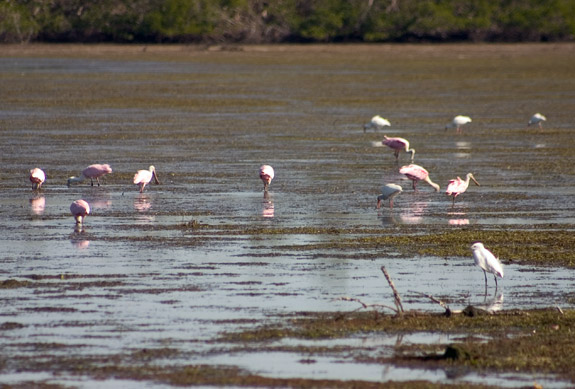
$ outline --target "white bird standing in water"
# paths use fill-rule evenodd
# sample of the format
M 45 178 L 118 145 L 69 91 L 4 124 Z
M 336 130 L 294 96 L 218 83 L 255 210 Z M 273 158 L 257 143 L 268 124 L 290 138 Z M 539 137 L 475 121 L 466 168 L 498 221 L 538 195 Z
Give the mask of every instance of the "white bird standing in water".
M 479 266 L 484 272 L 485 280 L 485 286 L 487 290 L 487 279 L 486 272 L 493 273 L 497 290 L 497 277 L 503 278 L 504 274 L 502 265 L 498 258 L 495 257 L 489 250 L 485 248 L 483 244 L 479 242 L 475 242 L 471 247 L 474 259 L 475 265 Z
M 528 126 L 535 124 L 536 124 L 540 127 L 538 128 L 542 128 L 542 122 L 545 121 L 546 121 L 546 117 L 539 113 L 535 113 L 531 118 L 528 123 Z
M 367 129 L 375 128 L 376 129 L 381 129 L 386 126 L 391 126 L 390 122 L 386 119 L 381 117 L 380 115 L 375 115 L 377 116 L 372 117 L 371 121 L 363 126 L 364 132 L 365 133 Z
M 396 184 L 384 184 L 381 190 L 382 194 L 377 197 L 377 209 L 381 208 L 381 202 L 385 200 L 389 199 L 389 205 L 390 209 L 393 209 L 393 201 L 395 197 L 399 195 L 402 191 L 402 187 Z
M 32 183 L 32 186 L 33 190 L 39 190 L 44 182 L 46 177 L 44 171 L 38 168 L 33 168 L 35 169 L 30 170 L 30 174 L 29 179 Z
M 134 175 L 133 183 L 139 185 L 140 189 L 140 193 L 142 193 L 146 185 L 151 182 L 153 178 L 156 184 L 160 184 L 154 166 L 150 166 L 148 170 L 140 170 Z
M 456 131 L 457 133 L 461 133 L 462 132 L 461 127 L 466 124 L 472 122 L 472 120 L 469 116 L 465 116 L 459 115 L 455 117 L 454 117 L 452 121 L 446 125 L 445 129 L 456 127 Z

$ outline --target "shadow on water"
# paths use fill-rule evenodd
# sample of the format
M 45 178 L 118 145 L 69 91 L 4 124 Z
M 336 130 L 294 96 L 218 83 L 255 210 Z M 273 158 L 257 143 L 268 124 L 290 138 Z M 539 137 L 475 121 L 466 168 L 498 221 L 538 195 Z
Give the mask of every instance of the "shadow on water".
M 573 230 L 575 222 L 574 172 L 563 169 L 574 164 L 571 115 L 566 114 L 574 72 L 559 49 L 546 62 L 520 50 L 512 56 L 495 44 L 491 54 L 469 52 L 456 58 L 444 47 L 444 56 L 398 48 L 393 58 L 350 47 L 348 51 L 249 52 L 154 55 L 149 52 L 134 57 L 0 58 L 0 73 L 6 82 L 0 119 L 4 166 L 0 206 L 1 278 L 28 282 L 27 286 L 3 290 L 2 319 L 22 326 L 1 333 L 3 346 L 17 361 L 29 356 L 68 353 L 81 357 L 121 355 L 139 349 L 174 348 L 182 357 L 169 362 L 237 366 L 267 377 L 381 381 L 423 380 L 441 383 L 480 383 L 510 387 L 534 382 L 531 375 L 416 368 L 360 363 L 340 355 L 313 355 L 314 363 L 303 363 L 305 352 L 222 352 L 213 338 L 295 312 L 350 311 L 358 307 L 337 298 L 348 295 L 372 303 L 394 304 L 378 269 L 384 264 L 410 309 L 434 312 L 439 308 L 413 290 L 448 301 L 452 308 L 473 305 L 491 312 L 556 306 L 572 308 L 575 270 L 503 259 L 506 273 L 496 292 L 492 277 L 485 294 L 483 272 L 473 265 L 468 241 L 453 240 L 453 247 L 466 255 L 429 255 L 413 247 L 342 244 L 348 241 L 390 236 L 399 238 L 460 231 L 503 231 L 528 228 Z M 439 193 L 421 182 L 416 193 L 397 169 L 410 160 L 403 152 L 396 163 L 392 152 L 381 144 L 384 131 L 362 131 L 364 121 L 377 113 L 386 116 L 393 124 L 384 133 L 408 138 L 417 152 L 414 162 L 427 168 L 442 189 Z M 449 344 L 449 334 L 412 333 L 403 335 L 377 334 L 333 340 L 280 340 L 280 344 L 343 346 L 392 350 L 399 342 Z M 0 380 L 11 383 L 41 381 L 75 385 L 133 386 L 135 381 L 79 379 L 70 374 L 42 375 L 53 367 L 31 368 L 15 363 L 0 372 Z M 110 163 L 114 170 L 98 188 L 83 184 L 66 188 L 66 179 L 91 163 Z M 444 191 L 448 180 L 472 171 L 481 184 L 458 197 L 454 205 Z M 143 194 L 131 182 L 134 172 L 153 163 L 162 173 L 162 185 L 150 185 Z M 383 182 L 394 182 L 404 187 L 393 208 L 374 209 L 378 192 Z M 79 197 L 88 201 L 93 209 L 82 226 L 75 226 L 68 206 Z M 49 178 L 39 194 L 30 191 L 26 173 L 32 165 L 42 166 Z M 444 124 L 459 112 L 474 117 L 462 134 L 443 130 Z M 269 162 L 277 172 L 269 192 L 262 192 L 257 167 Z M 539 109 L 549 118 L 542 129 L 526 127 L 526 120 Z M 538 378 L 538 382 L 553 388 L 564 382 Z M 32 351 L 48 344 L 59 345 L 62 350 Z M 548 83 L 550 65 L 557 83 Z

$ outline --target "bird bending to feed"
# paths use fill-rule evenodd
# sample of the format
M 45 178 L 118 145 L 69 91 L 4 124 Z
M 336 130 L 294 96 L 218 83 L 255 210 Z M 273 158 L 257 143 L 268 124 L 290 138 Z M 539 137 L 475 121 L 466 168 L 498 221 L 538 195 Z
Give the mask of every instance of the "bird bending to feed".
M 373 116 L 369 123 L 363 125 L 364 133 L 365 133 L 367 129 L 373 128 L 377 129 L 381 129 L 386 126 L 391 126 L 390 122 L 386 119 L 381 117 L 380 115 Z
M 32 188 L 33 190 L 40 189 L 45 180 L 45 175 L 44 171 L 38 168 L 33 168 L 35 169 L 30 170 L 30 174 L 29 179 L 32 183 Z
M 259 170 L 259 175 L 264 185 L 264 191 L 268 191 L 268 188 L 270 184 L 274 177 L 274 169 L 269 165 L 262 165 Z
M 89 214 L 90 214 L 90 207 L 88 203 L 84 200 L 76 200 L 71 204 L 70 209 L 70 210 L 76 221 L 76 224 L 82 224 L 85 217 Z
M 139 170 L 134 176 L 133 183 L 139 185 L 140 189 L 140 193 L 142 193 L 146 185 L 151 182 L 153 178 L 156 184 L 160 184 L 154 166 L 150 166 L 148 170 Z
M 461 127 L 466 124 L 472 122 L 471 118 L 467 116 L 457 115 L 459 116 L 454 117 L 452 121 L 446 125 L 445 129 L 456 127 L 456 131 L 457 133 L 461 133 L 462 132 Z
M 411 165 L 404 166 L 400 168 L 399 172 L 407 176 L 412 181 L 413 185 L 413 189 L 416 190 L 416 185 L 418 181 L 425 181 L 430 185 L 435 188 L 436 192 L 440 190 L 440 186 L 430 180 L 428 171 L 422 167 L 414 164 L 409 164 Z
M 388 137 L 384 135 L 384 139 L 382 142 L 383 145 L 385 145 L 394 150 L 394 154 L 397 161 L 398 157 L 401 150 L 405 150 L 405 152 L 411 154 L 411 161 L 413 161 L 415 153 L 415 149 L 409 149 L 409 141 L 403 138 L 397 137 Z
M 546 117 L 539 113 L 535 113 L 531 118 L 528 123 L 528 126 L 535 124 L 538 124 L 539 128 L 542 128 L 542 122 L 545 121 L 546 121 Z
M 393 201 L 395 197 L 399 195 L 402 191 L 402 187 L 396 184 L 384 184 L 381 190 L 382 194 L 377 197 L 377 209 L 381 208 L 381 202 L 385 200 L 389 199 L 389 205 L 390 209 L 393 209 Z
M 470 179 L 478 186 L 481 185 L 477 182 L 472 173 L 468 173 L 466 176 L 466 180 L 464 180 L 459 177 L 450 181 L 447 187 L 446 194 L 452 196 L 453 196 L 453 203 L 455 202 L 455 198 L 466 191 L 469 185 Z
M 477 242 L 471 246 L 474 259 L 475 265 L 479 266 L 484 272 L 485 280 L 485 285 L 487 289 L 487 279 L 486 272 L 493 273 L 497 290 L 497 277 L 503 278 L 504 274 L 502 265 L 498 258 L 495 257 L 489 250 L 484 247 L 483 243 Z
M 91 182 L 91 186 L 94 185 L 93 181 L 95 178 L 99 187 L 100 185 L 99 178 L 107 174 L 112 173 L 112 170 L 109 164 L 94 164 L 89 166 L 83 170 L 80 177 L 73 176 L 68 179 L 67 184 L 69 186 L 72 184 L 83 182 L 87 178 L 89 178 Z

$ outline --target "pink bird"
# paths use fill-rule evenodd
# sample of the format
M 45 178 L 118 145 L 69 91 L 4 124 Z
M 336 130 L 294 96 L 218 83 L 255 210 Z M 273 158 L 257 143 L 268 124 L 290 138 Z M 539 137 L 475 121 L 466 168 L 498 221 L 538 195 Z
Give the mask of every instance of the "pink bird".
M 401 150 L 405 150 L 405 152 L 411 154 L 411 161 L 413 161 L 415 153 L 415 150 L 409 148 L 409 141 L 403 138 L 397 137 L 388 137 L 384 135 L 385 139 L 381 142 L 387 146 L 394 150 L 394 154 L 397 161 L 398 157 Z
M 268 192 L 268 188 L 270 184 L 274 177 L 274 169 L 269 165 L 262 165 L 259 170 L 259 175 L 264 185 L 264 191 Z
M 447 187 L 446 194 L 452 196 L 453 196 L 453 205 L 456 197 L 466 191 L 469 185 L 470 179 L 478 186 L 481 185 L 477 182 L 472 173 L 468 173 L 466 176 L 466 180 L 463 180 L 459 177 L 450 181 Z
M 89 178 L 91 182 L 91 186 L 93 186 L 93 179 L 96 179 L 98 186 L 100 186 L 99 178 L 107 174 L 112 173 L 112 170 L 109 164 L 93 164 L 84 169 L 80 177 L 73 176 L 68 179 L 67 184 L 69 186 L 72 184 L 83 182 L 87 178 Z
M 154 166 L 150 166 L 148 170 L 140 170 L 134 175 L 133 183 L 139 185 L 140 189 L 140 193 L 142 193 L 146 185 L 151 182 L 153 178 L 156 184 L 160 184 Z
M 35 190 L 39 190 L 44 182 L 45 180 L 45 172 L 38 168 L 33 168 L 35 169 L 30 170 L 30 174 L 29 178 L 32 183 L 32 189 Z
M 85 217 L 89 214 L 90 214 L 90 207 L 88 203 L 84 200 L 76 200 L 72 204 L 71 203 L 70 210 L 76 221 L 76 224 L 82 224 Z
M 426 182 L 430 185 L 435 188 L 436 192 L 440 190 L 440 186 L 430 180 L 428 171 L 422 167 L 414 164 L 409 164 L 411 165 L 404 166 L 400 168 L 399 172 L 407 176 L 413 183 L 413 189 L 416 190 L 416 183 L 421 180 Z

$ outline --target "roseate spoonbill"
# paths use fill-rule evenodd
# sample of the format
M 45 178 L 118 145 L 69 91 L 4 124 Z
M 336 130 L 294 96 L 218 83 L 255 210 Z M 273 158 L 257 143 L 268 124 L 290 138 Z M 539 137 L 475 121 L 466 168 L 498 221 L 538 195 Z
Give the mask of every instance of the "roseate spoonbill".
M 369 123 L 363 125 L 364 133 L 365 133 L 367 129 L 373 128 L 377 129 L 381 129 L 386 126 L 390 126 L 390 122 L 386 119 L 381 117 L 380 115 L 373 116 Z
M 483 243 L 475 242 L 471 247 L 474 259 L 474 263 L 481 268 L 484 272 L 485 280 L 485 285 L 487 289 L 487 279 L 486 272 L 493 273 L 497 290 L 497 277 L 503 278 L 504 274 L 502 265 L 498 258 L 495 257 L 489 250 L 484 247 Z
M 535 124 L 538 124 L 539 128 L 542 128 L 542 122 L 545 121 L 546 121 L 546 117 L 539 113 L 535 113 L 531 118 L 528 123 L 528 126 Z
M 109 164 L 94 164 L 89 166 L 83 170 L 80 177 L 73 176 L 68 179 L 67 184 L 69 186 L 72 184 L 83 182 L 87 178 L 89 178 L 91 182 L 91 186 L 93 186 L 93 179 L 96 179 L 98 186 L 100 186 L 99 178 L 107 174 L 112 173 L 112 170 Z
M 268 191 L 268 188 L 270 184 L 274 177 L 274 169 L 269 165 L 262 165 L 259 170 L 259 175 L 264 185 L 264 191 Z
M 377 197 L 377 209 L 381 208 L 381 202 L 385 200 L 389 199 L 389 205 L 390 209 L 393 209 L 393 201 L 395 197 L 399 195 L 402 191 L 402 187 L 396 184 L 384 184 L 381 190 L 382 194 Z
M 146 184 L 150 183 L 153 178 L 156 184 L 160 184 L 159 180 L 158 180 L 156 171 L 154 166 L 150 166 L 148 170 L 139 170 L 135 175 L 133 181 L 134 184 L 138 184 L 140 188 L 140 193 L 142 193 Z
M 453 205 L 456 197 L 466 191 L 469 185 L 470 179 L 478 186 L 481 185 L 477 182 L 472 173 L 468 173 L 466 176 L 466 180 L 463 180 L 459 177 L 450 181 L 447 187 L 446 194 L 452 196 L 453 196 Z
M 45 175 L 44 171 L 38 168 L 33 168 L 35 169 L 30 170 L 30 174 L 29 179 L 32 183 L 32 189 L 35 190 L 39 190 L 44 182 L 45 180 Z
M 407 176 L 412 181 L 413 185 L 413 189 L 416 190 L 416 183 L 421 180 L 426 182 L 433 187 L 434 187 L 436 191 L 440 191 L 440 186 L 430 180 L 428 171 L 422 167 L 414 164 L 409 164 L 411 165 L 404 166 L 400 168 L 399 172 Z
M 459 115 L 454 117 L 452 121 L 446 125 L 445 129 L 456 127 L 456 131 L 457 133 L 461 133 L 462 132 L 461 127 L 466 124 L 472 122 L 472 121 L 471 117 Z
M 399 154 L 401 150 L 405 150 L 405 152 L 411 154 L 411 161 L 413 161 L 415 153 L 415 149 L 409 149 L 409 141 L 403 138 L 397 137 L 388 137 L 384 135 L 384 139 L 382 142 L 383 145 L 385 145 L 394 150 L 394 154 L 397 162 Z
M 89 214 L 90 214 L 90 207 L 88 203 L 84 200 L 76 200 L 71 204 L 70 209 L 70 210 L 76 221 L 76 224 L 82 224 L 85 217 Z

